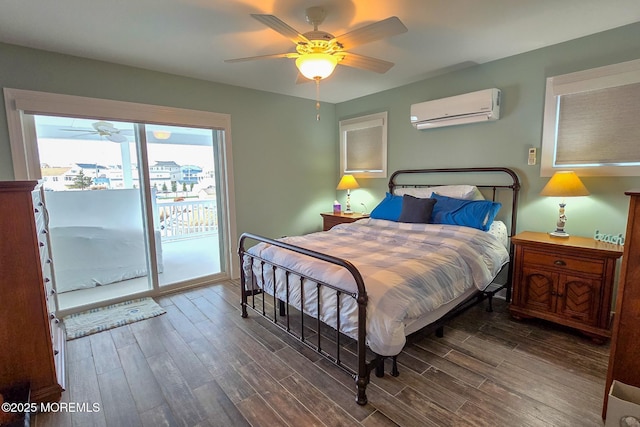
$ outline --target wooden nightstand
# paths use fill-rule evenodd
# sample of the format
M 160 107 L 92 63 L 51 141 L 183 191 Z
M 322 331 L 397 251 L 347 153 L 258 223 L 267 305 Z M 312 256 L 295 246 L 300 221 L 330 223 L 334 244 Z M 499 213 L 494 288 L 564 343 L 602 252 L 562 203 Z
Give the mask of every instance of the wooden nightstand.
M 610 324 L 611 299 L 617 259 L 622 256 L 623 247 L 582 237 L 553 237 L 546 233 L 532 232 L 523 232 L 511 238 L 515 248 L 515 258 L 513 276 L 513 296 L 509 311 L 514 318 L 533 317 L 540 318 L 577 329 L 589 336 L 595 341 L 602 342 L 611 336 Z
M 370 214 L 364 214 L 355 212 L 351 214 L 339 213 L 327 212 L 329 213 L 320 213 L 323 218 L 323 231 L 326 231 L 332 228 L 333 226 L 344 223 L 350 223 L 358 220 L 364 218 L 368 218 Z

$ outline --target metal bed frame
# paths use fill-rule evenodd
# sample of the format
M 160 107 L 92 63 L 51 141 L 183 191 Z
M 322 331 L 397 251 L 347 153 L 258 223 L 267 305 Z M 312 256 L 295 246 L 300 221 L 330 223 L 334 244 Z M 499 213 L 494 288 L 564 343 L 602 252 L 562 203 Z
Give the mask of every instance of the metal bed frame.
M 243 233 L 240 238 L 238 251 L 241 265 L 241 309 L 243 318 L 249 317 L 247 307 L 260 314 L 301 343 L 317 352 L 353 377 L 357 387 L 356 400 L 359 405 L 367 404 L 366 387 L 370 379 L 370 373 L 375 370 L 376 376 L 383 377 L 385 356 L 374 354 L 372 359 L 367 361 L 366 330 L 366 318 L 368 298 L 365 283 L 360 273 L 354 265 L 347 260 L 250 233 Z M 304 305 L 304 283 L 306 279 L 316 284 L 316 295 L 320 295 L 322 286 L 332 290 L 336 296 L 336 312 L 340 312 L 340 298 L 353 298 L 357 304 L 358 322 L 357 329 L 356 352 L 357 362 L 355 368 L 343 361 L 350 358 L 349 350 L 345 348 L 345 342 L 351 340 L 340 332 L 340 315 L 336 315 L 337 323 L 335 329 L 321 322 L 319 314 L 321 309 L 320 298 L 316 298 L 317 318 L 311 318 L 302 311 L 298 314 L 298 309 L 290 305 L 289 297 L 291 286 L 300 286 L 301 309 Z M 357 292 L 350 292 L 312 277 L 297 272 L 247 252 L 244 247 L 247 240 L 266 243 L 338 266 L 348 271 L 354 279 L 357 288 Z M 399 170 L 393 173 L 389 180 L 389 191 L 393 194 L 395 188 L 420 187 L 429 187 L 448 184 L 420 183 L 398 183 L 398 177 L 431 174 L 465 173 L 478 174 L 486 173 L 495 174 L 507 175 L 511 182 L 507 184 L 476 184 L 478 188 L 492 191 L 492 200 L 496 200 L 497 192 L 502 189 L 512 191 L 511 216 L 509 234 L 510 238 L 516 231 L 516 224 L 518 193 L 520 186 L 518 177 L 512 169 L 499 167 L 487 167 L 483 168 L 448 168 Z M 442 336 L 444 323 L 461 312 L 487 298 L 489 299 L 489 312 L 491 308 L 491 299 L 499 290 L 506 289 L 506 300 L 510 301 L 511 291 L 511 268 L 507 267 L 507 281 L 502 284 L 492 284 L 483 291 L 479 291 L 458 305 L 438 320 L 422 329 L 436 330 L 436 336 Z M 274 280 L 274 295 L 265 294 L 257 284 L 253 268 L 255 261 L 259 262 L 263 284 L 266 269 L 272 269 Z M 275 282 L 276 270 L 280 270 L 284 273 L 286 298 L 282 301 L 275 296 Z M 392 366 L 391 375 L 398 376 L 397 355 L 392 357 Z M 333 330 L 333 341 L 324 336 L 321 331 L 327 327 Z M 249 260 L 251 267 L 249 276 L 244 270 L 244 260 Z M 333 352 L 327 350 L 323 344 L 323 340 L 332 344 Z M 315 336 L 305 336 L 305 329 L 310 329 Z M 291 320 L 298 317 L 297 328 L 292 325 Z M 513 255 L 513 245 L 510 244 L 510 260 Z

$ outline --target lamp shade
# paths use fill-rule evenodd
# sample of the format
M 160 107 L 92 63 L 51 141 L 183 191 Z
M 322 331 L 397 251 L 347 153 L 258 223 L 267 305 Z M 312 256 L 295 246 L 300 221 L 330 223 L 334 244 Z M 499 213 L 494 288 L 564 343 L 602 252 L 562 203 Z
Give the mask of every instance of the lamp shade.
M 359 184 L 353 176 L 354 175 L 346 174 L 344 175 L 343 175 L 336 189 L 339 190 L 347 190 L 359 188 Z
M 326 78 L 330 76 L 336 67 L 338 60 L 335 56 L 323 53 L 310 53 L 301 56 L 296 59 L 296 65 L 302 75 L 307 78 L 313 80 Z
M 586 196 L 590 194 L 587 189 L 576 174 L 572 171 L 557 171 L 552 177 L 541 191 L 540 195 L 545 196 L 567 197 L 582 196 Z

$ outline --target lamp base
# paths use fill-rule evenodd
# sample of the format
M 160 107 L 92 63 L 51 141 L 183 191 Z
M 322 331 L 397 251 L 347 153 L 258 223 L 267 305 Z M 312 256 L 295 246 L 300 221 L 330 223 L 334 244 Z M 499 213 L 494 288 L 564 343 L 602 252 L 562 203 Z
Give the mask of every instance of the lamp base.
M 348 215 L 352 214 L 355 212 L 350 209 L 348 209 L 344 211 L 341 213 Z
M 556 230 L 552 232 L 547 233 L 550 235 L 556 237 L 567 237 L 571 236 L 569 234 L 562 230 Z

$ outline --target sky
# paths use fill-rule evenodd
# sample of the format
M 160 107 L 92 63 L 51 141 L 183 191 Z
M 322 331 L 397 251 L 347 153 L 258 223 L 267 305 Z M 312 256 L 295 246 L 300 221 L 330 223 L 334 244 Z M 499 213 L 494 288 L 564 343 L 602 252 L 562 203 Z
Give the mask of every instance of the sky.
M 109 141 L 81 140 L 69 139 L 54 139 L 38 138 L 38 145 L 41 164 L 46 164 L 52 167 L 59 166 L 68 166 L 74 163 L 98 163 L 105 166 L 122 164 L 121 143 L 116 143 Z M 171 144 L 148 144 L 148 155 L 150 167 L 157 161 L 174 161 L 180 165 L 196 165 L 201 167 L 205 170 L 212 170 L 214 163 L 212 148 L 204 146 L 195 146 Z M 137 164 L 135 143 L 128 143 L 131 157 L 131 163 Z

